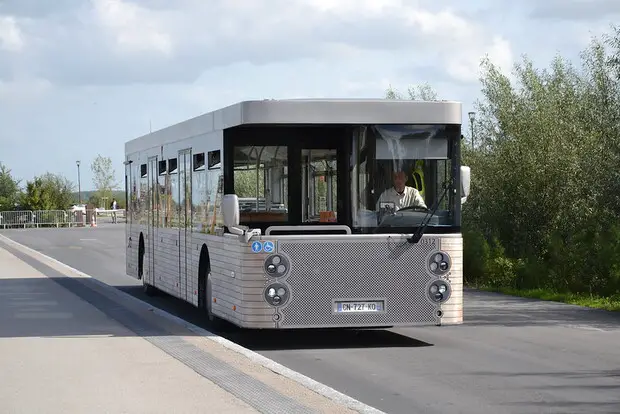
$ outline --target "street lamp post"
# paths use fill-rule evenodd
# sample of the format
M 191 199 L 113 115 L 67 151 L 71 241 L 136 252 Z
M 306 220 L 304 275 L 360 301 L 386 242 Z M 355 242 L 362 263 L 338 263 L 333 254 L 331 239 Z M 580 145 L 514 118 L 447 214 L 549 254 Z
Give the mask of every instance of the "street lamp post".
M 76 162 L 78 173 L 78 194 L 79 200 L 78 205 L 81 205 L 81 191 L 80 172 L 80 160 L 76 161 Z
M 472 149 L 474 149 L 474 124 L 476 112 L 469 112 L 468 114 L 470 122 L 471 135 L 472 145 Z

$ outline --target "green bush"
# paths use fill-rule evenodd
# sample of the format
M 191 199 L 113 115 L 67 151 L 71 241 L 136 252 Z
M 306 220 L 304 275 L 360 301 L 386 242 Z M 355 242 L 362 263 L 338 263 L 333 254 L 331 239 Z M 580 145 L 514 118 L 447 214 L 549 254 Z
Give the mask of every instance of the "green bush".
M 537 297 L 557 297 L 573 303 L 595 302 L 608 309 L 619 308 L 620 280 L 620 182 L 617 171 L 620 161 L 620 29 L 615 27 L 609 35 L 593 41 L 582 54 L 580 67 L 558 56 L 544 69 L 537 68 L 526 58 L 515 66 L 511 77 L 504 73 L 487 59 L 482 64 L 481 88 L 482 100 L 476 104 L 475 138 L 461 148 L 462 162 L 472 168 L 471 192 L 462 210 L 464 251 L 463 271 L 465 284 L 503 291 L 521 291 Z
M 486 278 L 486 270 L 487 264 L 490 258 L 490 249 L 489 245 L 480 231 L 463 231 L 463 241 L 464 245 L 463 252 L 463 269 L 464 283 L 472 285 L 477 285 Z
M 564 237 L 558 232 L 552 234 L 547 245 L 543 249 L 543 258 L 532 255 L 522 258 L 510 257 L 496 236 L 489 242 L 479 231 L 471 230 L 464 231 L 464 274 L 465 284 L 495 289 L 528 290 L 542 290 L 559 294 L 566 294 L 570 293 L 594 295 L 606 297 L 620 296 L 620 227 L 614 226 L 602 230 L 587 226 L 570 237 Z
M 620 30 L 615 29 L 605 41 L 595 40 L 583 54 L 580 69 L 559 57 L 554 59 L 548 69 L 539 70 L 527 59 L 515 67 L 513 80 L 488 61 L 483 62 L 482 91 L 483 99 L 478 105 L 475 128 L 477 147 L 463 146 L 463 163 L 472 167 L 471 194 L 463 210 L 464 264 L 465 283 L 495 289 L 543 291 L 566 297 L 572 294 L 609 297 L 620 294 L 620 185 L 615 172 L 620 161 Z

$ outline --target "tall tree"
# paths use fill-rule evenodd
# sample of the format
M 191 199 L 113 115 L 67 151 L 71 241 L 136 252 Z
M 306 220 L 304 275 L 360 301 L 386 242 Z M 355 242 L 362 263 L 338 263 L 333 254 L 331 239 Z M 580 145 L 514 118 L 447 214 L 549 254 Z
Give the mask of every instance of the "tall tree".
M 26 209 L 33 210 L 67 210 L 72 205 L 74 185 L 66 178 L 60 175 L 50 173 L 46 173 L 41 176 L 36 177 L 31 181 L 27 181 L 26 190 L 23 199 L 23 204 Z
M 1 163 L 0 164 L 0 211 L 12 210 L 19 201 L 20 192 L 19 181 L 12 177 L 11 170 Z
M 562 291 L 610 294 L 620 291 L 620 183 L 616 171 L 620 158 L 620 30 L 616 27 L 602 39 L 594 39 L 581 56 L 581 64 L 570 62 L 557 55 L 544 70 L 536 67 L 527 57 L 514 67 L 513 76 L 509 77 L 487 59 L 482 62 L 482 99 L 477 103 L 476 148 L 462 146 L 463 163 L 472 167 L 471 196 L 463 207 L 464 267 L 466 279 L 489 285 L 522 288 L 545 288 Z M 409 88 L 409 99 L 428 98 L 419 88 Z M 402 99 L 403 95 L 389 88 L 387 98 Z
M 97 198 L 100 200 L 105 200 L 109 204 L 111 201 L 113 189 L 114 190 L 118 189 L 119 185 L 115 178 L 115 172 L 111 158 L 98 155 L 91 165 L 91 169 L 93 173 L 93 182 L 94 186 L 97 191 Z
M 514 67 L 515 84 L 487 59 L 482 64 L 482 100 L 478 102 L 477 141 L 482 144 L 474 150 L 464 151 L 465 162 L 472 166 L 472 194 L 463 212 L 465 231 L 477 234 L 473 239 L 493 241 L 509 261 L 502 262 L 506 273 L 494 281 L 500 284 L 522 287 L 551 287 L 558 290 L 602 292 L 614 285 L 619 287 L 620 261 L 614 261 L 620 245 L 620 233 L 614 229 L 620 225 L 620 185 L 615 171 L 620 160 L 618 137 L 620 133 L 620 85 L 613 56 L 618 56 L 618 30 L 605 42 L 595 39 L 582 55 L 581 65 L 572 64 L 558 55 L 547 69 L 538 69 L 527 57 Z

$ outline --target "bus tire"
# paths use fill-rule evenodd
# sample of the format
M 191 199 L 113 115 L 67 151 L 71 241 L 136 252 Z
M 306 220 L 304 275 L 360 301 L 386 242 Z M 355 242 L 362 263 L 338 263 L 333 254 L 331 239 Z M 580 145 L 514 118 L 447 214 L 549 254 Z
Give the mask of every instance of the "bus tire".
M 153 286 L 143 281 L 143 292 L 148 296 L 155 296 L 157 293 L 157 289 Z
M 223 320 L 212 313 L 212 305 L 213 301 L 212 296 L 212 284 L 210 264 L 210 260 L 207 245 L 202 246 L 199 262 L 199 273 L 198 306 L 200 310 L 205 312 L 209 321 L 209 325 L 216 330 L 223 330 L 225 324 Z
M 138 279 L 142 281 L 143 287 L 143 291 L 146 295 L 151 296 L 156 295 L 156 288 L 145 281 L 143 277 L 144 271 L 145 244 L 142 232 L 140 235 L 138 253 Z
M 139 280 L 142 280 L 143 276 L 144 262 L 145 250 L 145 246 L 143 234 L 141 233 L 139 237 L 138 256 L 138 264 L 137 275 Z

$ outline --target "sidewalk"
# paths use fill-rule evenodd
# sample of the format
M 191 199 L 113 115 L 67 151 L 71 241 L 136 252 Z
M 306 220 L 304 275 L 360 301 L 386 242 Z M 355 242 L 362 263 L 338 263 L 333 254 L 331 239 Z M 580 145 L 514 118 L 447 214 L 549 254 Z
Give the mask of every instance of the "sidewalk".
M 208 340 L 169 322 L 151 312 L 137 313 L 135 305 L 120 303 L 109 288 L 107 293 L 88 286 L 92 279 L 62 276 L 55 267 L 45 268 L 27 258 L 30 265 L 3 248 L 0 244 L 0 413 L 44 413 L 231 413 L 240 414 L 261 412 L 294 414 L 300 412 L 353 413 L 344 407 L 271 372 Z
M 0 247 L 0 368 L 0 412 L 5 413 L 192 413 L 258 413 L 249 406 L 141 338 Z

